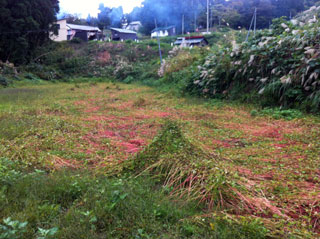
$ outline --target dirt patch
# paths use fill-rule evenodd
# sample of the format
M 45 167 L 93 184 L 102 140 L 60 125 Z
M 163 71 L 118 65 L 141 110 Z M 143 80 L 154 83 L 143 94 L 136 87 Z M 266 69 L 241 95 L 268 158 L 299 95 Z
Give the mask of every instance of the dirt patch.
M 101 65 L 105 65 L 109 63 L 110 63 L 111 59 L 111 56 L 109 52 L 108 51 L 104 51 L 104 52 L 99 53 L 97 59 L 98 63 Z

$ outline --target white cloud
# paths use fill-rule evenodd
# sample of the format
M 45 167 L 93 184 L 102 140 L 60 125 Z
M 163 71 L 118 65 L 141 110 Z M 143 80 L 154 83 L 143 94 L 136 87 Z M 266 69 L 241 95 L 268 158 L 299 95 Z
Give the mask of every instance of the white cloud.
M 76 13 L 81 14 L 82 17 L 87 17 L 88 13 L 92 16 L 97 16 L 99 4 L 102 3 L 106 6 L 111 7 L 116 7 L 123 6 L 124 12 L 127 13 L 131 12 L 134 7 L 142 5 L 141 4 L 142 0 L 80 0 L 82 1 L 76 0 L 60 0 L 60 12 Z

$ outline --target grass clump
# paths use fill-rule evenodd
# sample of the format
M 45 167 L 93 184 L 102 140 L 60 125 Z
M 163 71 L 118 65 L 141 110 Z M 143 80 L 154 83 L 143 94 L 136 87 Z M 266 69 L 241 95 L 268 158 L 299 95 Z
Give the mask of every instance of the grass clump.
M 179 126 L 175 122 L 169 121 L 165 123 L 162 131 L 146 149 L 137 155 L 136 159 L 133 162 L 133 168 L 147 172 L 152 172 L 154 176 L 164 183 L 165 187 L 171 190 L 170 194 L 178 196 L 186 196 L 191 200 L 196 200 L 205 204 L 209 209 L 218 208 L 235 208 L 235 201 L 240 204 L 236 208 L 241 207 L 241 202 L 232 194 L 232 189 L 239 186 L 235 180 L 234 182 L 227 169 L 221 167 L 219 161 L 221 160 L 217 155 L 207 154 L 202 150 L 190 142 L 183 134 Z
M 270 116 L 275 119 L 280 119 L 291 120 L 301 118 L 303 117 L 303 115 L 301 111 L 293 109 L 289 109 L 285 110 L 269 108 L 266 108 L 259 111 L 255 110 L 253 110 L 251 111 L 251 115 L 252 117 L 261 116 Z
M 147 103 L 146 99 L 145 99 L 141 97 L 139 97 L 133 104 L 133 106 L 138 107 L 142 107 L 146 105 Z

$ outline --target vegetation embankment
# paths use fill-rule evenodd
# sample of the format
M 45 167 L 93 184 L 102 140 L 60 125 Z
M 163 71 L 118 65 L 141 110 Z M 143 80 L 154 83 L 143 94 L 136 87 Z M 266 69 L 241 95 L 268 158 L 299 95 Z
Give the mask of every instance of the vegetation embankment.
M 319 230 L 319 193 L 318 168 L 314 167 L 319 161 L 319 122 L 317 118 L 306 116 L 290 121 L 283 118 L 276 120 L 268 116 L 250 114 L 251 108 L 212 100 L 200 100 L 177 97 L 140 86 L 106 83 L 78 83 L 73 85 L 59 84 L 1 90 L 1 147 L 1 205 L 0 212 L 2 220 L 1 235 L 5 238 L 72 238 L 76 235 L 80 238 L 122 237 L 155 238 L 229 238 L 235 235 L 239 238 L 265 238 L 269 237 L 314 238 Z
M 141 42 L 136 42 L 129 40 L 125 42 L 95 42 L 85 43 L 77 38 L 70 42 L 56 43 L 53 42 L 37 49 L 35 55 L 29 64 L 17 66 L 11 63 L 6 63 L 0 62 L 0 69 L 1 75 L 0 82 L 0 86 L 5 87 L 17 85 L 22 85 L 25 83 L 39 83 L 44 81 L 55 82 L 61 81 L 68 82 L 81 78 L 97 78 L 120 81 L 125 83 L 140 82 L 147 84 L 156 84 L 157 79 L 159 79 L 158 72 L 160 65 L 159 50 L 157 40 L 145 40 Z M 222 27 L 220 31 L 209 36 L 208 40 L 211 46 L 224 40 L 224 34 L 230 34 L 231 30 Z M 177 38 L 169 37 L 161 40 L 161 49 L 163 58 L 167 58 L 169 53 L 172 49 L 171 43 Z M 196 49 L 194 60 L 198 54 Z M 205 51 L 201 54 L 204 55 Z
M 318 112 L 320 104 L 319 97 L 319 31 L 318 33 L 319 23 L 314 17 L 319 15 L 320 7 L 314 7 L 290 22 L 280 19 L 274 21 L 271 29 L 259 31 L 256 36 L 243 43 L 232 47 L 221 47 L 212 51 L 206 56 L 196 61 L 188 67 L 181 66 L 179 70 L 173 68 L 179 65 L 175 62 L 184 62 L 187 52 L 182 52 L 176 57 L 171 59 L 164 67 L 163 75 L 169 81 L 176 81 L 182 91 L 209 98 L 215 98 L 237 100 L 257 103 L 264 107 L 298 108 L 305 111 Z

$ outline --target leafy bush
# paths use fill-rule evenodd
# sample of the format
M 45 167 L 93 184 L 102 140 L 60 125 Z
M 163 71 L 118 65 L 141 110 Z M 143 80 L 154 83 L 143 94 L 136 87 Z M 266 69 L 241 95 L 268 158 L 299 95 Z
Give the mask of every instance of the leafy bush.
M 83 40 L 79 38 L 75 37 L 70 41 L 70 42 L 74 44 L 79 44 L 83 43 Z
M 87 67 L 89 63 L 87 57 L 74 57 L 67 59 L 63 62 L 59 63 L 58 66 L 62 73 L 68 75 L 74 74 L 77 73 L 77 74 L 82 73 L 86 73 L 87 71 Z
M 3 76 L 0 76 L 0 86 L 7 87 L 9 84 L 9 80 Z
M 223 37 L 224 39 L 223 34 L 220 33 L 222 32 L 213 32 L 212 34 L 208 35 L 205 36 L 205 37 L 209 43 L 210 46 L 212 46 L 216 44 L 217 44 Z
M 4 224 L 5 225 L 1 225 L 0 223 L 0 238 L 3 239 L 18 239 L 23 238 L 24 233 L 27 231 L 26 227 L 28 223 L 26 222 L 15 221 L 10 218 L 10 217 L 3 220 Z
M 62 77 L 60 72 L 55 69 L 54 67 L 50 66 L 43 65 L 35 63 L 32 63 L 30 64 L 23 69 L 29 73 L 26 73 L 24 77 L 30 80 L 37 81 L 40 79 L 51 81 L 56 79 L 60 79 Z

